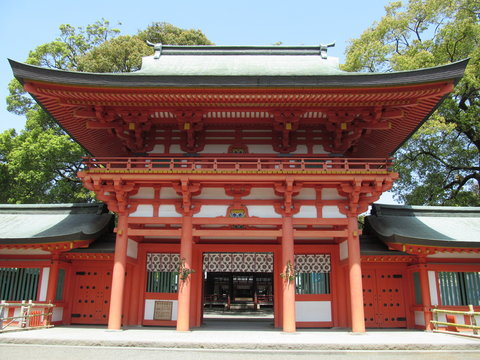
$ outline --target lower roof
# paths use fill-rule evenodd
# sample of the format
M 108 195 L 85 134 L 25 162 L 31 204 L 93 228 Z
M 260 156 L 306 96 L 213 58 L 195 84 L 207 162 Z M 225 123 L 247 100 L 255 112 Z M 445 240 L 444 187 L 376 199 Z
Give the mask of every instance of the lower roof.
M 388 244 L 404 244 L 437 247 L 476 248 L 480 247 L 480 207 L 446 207 L 412 206 L 393 205 L 373 204 L 371 215 L 365 218 L 366 233 L 376 236 Z
M 10 245 L 33 244 L 86 240 L 94 240 L 106 232 L 111 230 L 113 226 L 113 215 L 109 213 L 105 204 L 99 203 L 91 204 L 46 204 L 24 205 L 0 205 L 0 245 Z

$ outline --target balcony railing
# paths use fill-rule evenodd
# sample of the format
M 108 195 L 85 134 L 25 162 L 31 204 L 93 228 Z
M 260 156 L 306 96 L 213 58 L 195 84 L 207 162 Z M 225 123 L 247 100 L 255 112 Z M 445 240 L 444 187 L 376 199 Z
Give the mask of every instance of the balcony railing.
M 241 158 L 177 157 L 136 157 L 132 158 L 112 157 L 104 157 L 98 158 L 88 157 L 83 159 L 88 173 L 195 173 L 199 174 L 220 173 L 267 174 L 289 173 L 296 174 L 385 174 L 390 173 L 392 164 L 391 159 L 344 158 L 331 158 L 327 157 L 315 158 L 288 158 L 284 157 L 256 158 L 249 157 Z

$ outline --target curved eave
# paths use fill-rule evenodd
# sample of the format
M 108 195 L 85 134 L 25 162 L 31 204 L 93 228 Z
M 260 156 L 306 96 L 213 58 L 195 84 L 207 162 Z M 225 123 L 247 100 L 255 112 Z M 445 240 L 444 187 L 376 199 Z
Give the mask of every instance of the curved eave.
M 58 243 L 68 242 L 83 241 L 85 240 L 92 241 L 104 234 L 107 226 L 111 219 L 109 215 L 108 219 L 105 215 L 105 227 L 100 228 L 95 232 L 86 232 L 82 231 L 52 235 L 42 236 L 28 237 L 6 238 L 0 238 L 0 246 L 11 245 L 38 245 Z
M 480 232 L 480 208 L 427 207 L 415 207 L 392 205 L 373 204 L 373 214 L 365 218 L 367 232 L 376 236 L 391 247 L 398 245 L 442 248 L 449 249 L 462 248 L 467 249 L 480 248 L 479 236 Z
M 19 246 L 35 246 L 48 244 L 83 241 L 91 241 L 97 239 L 112 228 L 113 214 L 105 212 L 103 204 L 61 204 L 59 205 L 1 205 L 0 210 L 0 247 Z
M 347 73 L 339 75 L 299 76 L 176 76 L 141 75 L 134 73 L 123 73 L 119 74 L 75 72 L 44 68 L 14 61 L 9 59 L 14 75 L 22 84 L 28 80 L 59 84 L 83 86 L 128 88 L 169 87 L 175 88 L 182 87 L 297 87 L 312 87 L 329 88 L 346 87 L 353 88 L 409 85 L 450 80 L 456 83 L 463 75 L 468 59 L 442 66 L 417 70 L 386 73 Z
M 383 242 L 389 246 L 394 247 L 397 243 L 398 245 L 427 247 L 435 248 L 454 249 L 476 249 L 480 247 L 478 242 L 463 241 L 453 240 L 431 239 L 408 237 L 396 234 L 390 236 L 386 236 L 378 235 L 378 236 Z

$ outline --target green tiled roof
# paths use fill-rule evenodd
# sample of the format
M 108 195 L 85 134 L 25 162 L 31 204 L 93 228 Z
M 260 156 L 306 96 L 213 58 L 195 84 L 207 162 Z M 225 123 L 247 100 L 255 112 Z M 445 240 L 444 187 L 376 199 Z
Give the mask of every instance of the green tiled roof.
M 372 215 L 365 218 L 367 233 L 377 236 L 384 242 L 406 244 L 446 247 L 461 247 L 465 248 L 480 247 L 480 207 L 442 207 L 408 206 L 373 204 L 372 209 Z
M 320 51 L 320 47 L 304 46 L 273 46 L 269 47 L 258 46 L 164 46 L 158 56 L 149 56 L 143 58 L 141 70 L 132 74 L 141 75 L 174 76 L 309 76 L 336 75 L 345 73 L 338 68 L 338 58 L 322 57 Z
M 11 244 L 23 244 L 46 243 L 80 240 L 92 240 L 97 238 L 106 232 L 112 230 L 113 220 L 113 215 L 108 213 L 105 204 L 96 203 L 94 204 L 59 204 L 17 205 L 0 205 L 0 245 Z

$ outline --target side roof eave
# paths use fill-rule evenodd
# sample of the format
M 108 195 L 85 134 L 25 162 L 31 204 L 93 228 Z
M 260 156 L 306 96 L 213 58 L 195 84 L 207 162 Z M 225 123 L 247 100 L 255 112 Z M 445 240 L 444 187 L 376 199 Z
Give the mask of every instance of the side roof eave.
M 58 70 L 39 67 L 22 63 L 9 59 L 14 75 L 22 84 L 29 80 L 68 85 L 127 88 L 132 87 L 250 87 L 284 87 L 307 86 L 325 88 L 352 87 L 352 88 L 394 86 L 408 85 L 452 80 L 456 83 L 463 75 L 468 59 L 441 66 L 417 70 L 386 73 L 348 73 L 340 75 L 305 76 L 174 76 L 141 75 L 134 73 L 123 73 L 119 74 L 105 73 L 90 73 Z
M 385 244 L 395 244 L 450 248 L 480 248 L 480 208 L 429 207 L 373 204 L 372 209 L 372 215 L 365 217 L 366 231 L 382 240 Z
M 49 244 L 53 243 L 88 240 L 94 240 L 113 228 L 113 215 L 107 212 L 105 204 L 58 204 L 36 205 L 0 205 L 0 246 Z

